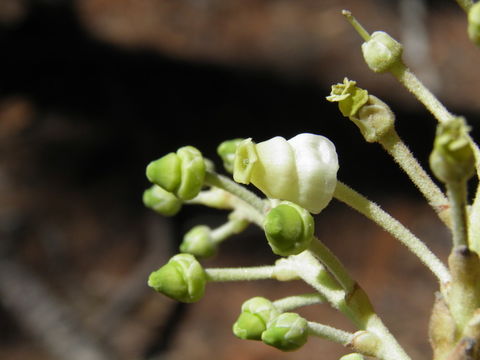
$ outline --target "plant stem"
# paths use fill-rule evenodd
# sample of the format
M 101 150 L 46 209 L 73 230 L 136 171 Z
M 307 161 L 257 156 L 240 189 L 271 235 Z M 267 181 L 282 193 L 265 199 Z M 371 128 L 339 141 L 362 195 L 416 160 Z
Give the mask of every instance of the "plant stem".
M 390 73 L 411 92 L 434 116 L 441 124 L 455 118 L 430 91 L 402 62 L 400 62 L 390 68 Z
M 242 231 L 249 224 L 245 219 L 230 218 L 227 222 L 216 228 L 212 230 L 211 234 L 213 242 L 217 244 L 221 242 L 229 237 Z
M 302 307 L 312 305 L 320 304 L 326 301 L 324 296 L 318 293 L 313 293 L 309 294 L 306 294 L 289 296 L 275 301 L 274 300 L 273 305 L 281 312 L 286 312 Z
M 446 184 L 448 197 L 449 197 L 451 208 L 452 227 L 453 237 L 453 243 L 454 247 L 462 246 L 463 245 L 468 246 L 467 218 L 466 207 L 466 201 L 467 185 L 465 180 L 460 182 L 447 182 Z
M 338 182 L 334 193 L 334 197 L 350 206 L 370 219 L 375 222 L 400 241 L 426 265 L 438 279 L 443 286 L 450 281 L 451 277 L 449 272 L 445 265 L 434 255 L 426 245 L 397 220 L 383 210 L 376 204 L 372 202 L 359 193 L 339 181 Z
M 350 276 L 344 266 L 325 244 L 318 239 L 314 238 L 309 248 L 313 255 L 319 259 L 321 263 L 325 266 L 342 287 L 345 291 L 347 295 L 351 293 L 356 283 Z
M 326 325 L 314 322 L 309 321 L 308 326 L 309 334 L 312 335 L 329 340 L 334 342 L 339 343 L 345 346 L 349 345 L 352 341 L 354 337 L 353 333 L 348 332 Z
M 222 189 L 234 195 L 242 200 L 252 208 L 253 212 L 250 212 L 250 217 L 246 217 L 261 226 L 263 223 L 263 219 L 264 215 L 268 208 L 265 202 L 259 197 L 252 192 L 247 189 L 243 186 L 235 182 L 226 176 L 220 175 L 216 173 L 207 171 L 205 177 L 205 181 L 207 185 L 214 186 Z
M 272 279 L 274 278 L 275 270 L 276 270 L 275 266 L 259 266 L 257 267 L 233 268 L 215 268 L 205 269 L 208 281 L 218 282 L 239 281 L 259 280 Z
M 468 233 L 469 245 L 472 249 L 478 253 L 480 253 L 480 184 L 476 191 L 475 197 L 472 204 L 468 224 Z M 470 139 L 470 143 L 474 154 L 476 165 L 476 170 L 477 176 L 480 180 L 480 151 L 477 145 L 469 135 Z
M 414 156 L 406 145 L 399 136 L 395 129 L 392 129 L 379 140 L 379 142 L 389 154 L 390 154 L 420 191 L 443 222 L 450 227 L 450 218 L 445 210 L 449 205 L 448 200 L 442 191 L 433 181 Z

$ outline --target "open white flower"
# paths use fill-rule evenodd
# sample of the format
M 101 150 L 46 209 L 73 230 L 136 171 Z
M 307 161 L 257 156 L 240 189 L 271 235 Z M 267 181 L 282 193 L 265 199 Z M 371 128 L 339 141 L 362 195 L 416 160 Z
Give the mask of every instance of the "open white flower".
M 336 177 L 338 169 L 338 159 L 334 144 L 324 136 L 307 133 L 302 133 L 288 140 L 278 136 L 266 141 L 256 144 L 250 139 L 244 140 L 237 148 L 234 170 L 234 177 L 235 181 L 246 184 L 252 183 L 270 198 L 286 200 L 293 202 L 303 207 L 312 213 L 317 214 L 330 202 L 337 183 Z

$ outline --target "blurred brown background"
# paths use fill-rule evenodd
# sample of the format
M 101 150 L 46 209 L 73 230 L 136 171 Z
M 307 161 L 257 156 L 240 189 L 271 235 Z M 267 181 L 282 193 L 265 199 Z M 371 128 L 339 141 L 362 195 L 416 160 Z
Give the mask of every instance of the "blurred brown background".
M 255 295 L 275 298 L 309 290 L 300 283 L 253 282 L 210 285 L 203 301 L 183 306 L 154 293 L 146 285 L 146 276 L 176 252 L 183 233 L 196 223 L 222 224 L 225 213 L 197 207 L 184 208 L 179 215 L 169 220 L 153 214 L 141 204 L 141 194 L 148 185 L 143 173 L 146 163 L 185 144 L 195 145 L 220 166 L 214 150 L 221 141 L 235 137 L 251 137 L 259 141 L 278 135 L 289 137 L 304 131 L 324 134 L 335 142 L 341 162 L 339 178 L 378 202 L 427 242 L 443 260 L 449 248 L 448 234 L 408 181 L 377 146 L 365 144 L 357 130 L 325 98 L 333 84 L 348 76 L 390 104 L 398 117 L 398 131 L 425 165 L 433 137 L 435 121 L 391 76 L 370 73 L 360 55 L 360 39 L 340 14 L 343 7 L 351 10 L 370 32 L 382 28 L 404 43 L 406 62 L 454 113 L 467 115 L 476 136 L 480 110 L 478 95 L 480 51 L 467 41 L 464 15 L 454 1 L 390 0 L 337 1 L 329 0 L 0 0 L 0 343 L 0 359 L 37 360 L 258 359 L 335 359 L 346 352 L 342 347 L 314 338 L 299 352 L 285 354 L 261 344 L 237 340 L 230 331 L 243 301 Z M 414 359 L 431 357 L 425 331 L 436 285 L 433 277 L 398 242 L 335 200 L 318 218 L 317 233 L 337 254 L 371 296 L 377 310 Z M 205 263 L 209 266 L 247 266 L 274 262 L 260 231 L 253 227 L 226 243 L 219 256 Z M 301 310 L 310 319 L 349 330 L 354 330 L 339 314 L 323 305 Z

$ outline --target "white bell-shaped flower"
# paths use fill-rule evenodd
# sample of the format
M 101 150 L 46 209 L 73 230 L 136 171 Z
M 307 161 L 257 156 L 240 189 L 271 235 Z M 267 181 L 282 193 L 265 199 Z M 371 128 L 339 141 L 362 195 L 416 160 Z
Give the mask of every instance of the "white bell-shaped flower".
M 256 144 L 250 139 L 245 140 L 237 147 L 234 170 L 234 177 L 235 181 L 246 184 L 252 183 L 270 198 L 285 200 L 298 204 L 312 213 L 317 214 L 330 202 L 337 182 L 336 177 L 338 169 L 338 159 L 334 144 L 324 136 L 307 133 L 302 133 L 288 140 L 278 136 L 266 141 Z

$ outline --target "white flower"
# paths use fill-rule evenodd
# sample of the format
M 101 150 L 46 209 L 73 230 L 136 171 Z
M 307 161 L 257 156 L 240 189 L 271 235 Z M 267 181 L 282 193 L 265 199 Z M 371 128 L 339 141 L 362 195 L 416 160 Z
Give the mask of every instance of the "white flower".
M 338 169 L 338 159 L 334 144 L 325 137 L 313 134 L 304 133 L 287 140 L 282 137 L 278 136 L 266 141 L 255 144 L 249 139 L 245 140 L 237 147 L 234 172 L 235 181 L 247 184 L 251 182 L 267 196 L 271 198 L 291 201 L 303 207 L 312 213 L 317 214 L 331 201 L 336 184 L 336 176 Z

